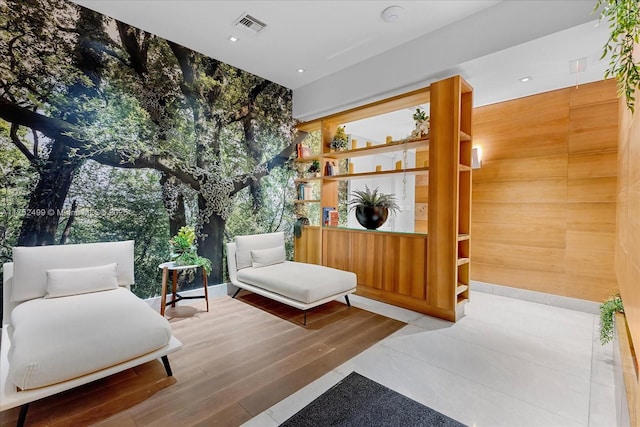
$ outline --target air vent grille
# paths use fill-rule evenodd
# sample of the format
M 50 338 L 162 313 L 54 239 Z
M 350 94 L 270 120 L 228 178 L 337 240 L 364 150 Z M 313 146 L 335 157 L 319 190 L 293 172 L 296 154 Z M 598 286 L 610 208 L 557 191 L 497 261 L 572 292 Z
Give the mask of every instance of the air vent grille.
M 247 30 L 254 34 L 256 34 L 265 28 L 266 24 L 248 14 L 244 13 L 235 23 L 236 26 Z

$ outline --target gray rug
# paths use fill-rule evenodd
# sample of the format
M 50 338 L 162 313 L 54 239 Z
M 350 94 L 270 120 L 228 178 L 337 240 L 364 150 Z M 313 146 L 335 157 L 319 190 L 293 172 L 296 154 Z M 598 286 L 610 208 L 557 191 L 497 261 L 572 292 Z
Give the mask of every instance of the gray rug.
M 322 427 L 335 426 L 364 427 L 429 427 L 433 426 L 452 427 L 465 427 L 465 425 L 400 394 L 357 373 L 353 372 L 283 423 L 280 427 Z

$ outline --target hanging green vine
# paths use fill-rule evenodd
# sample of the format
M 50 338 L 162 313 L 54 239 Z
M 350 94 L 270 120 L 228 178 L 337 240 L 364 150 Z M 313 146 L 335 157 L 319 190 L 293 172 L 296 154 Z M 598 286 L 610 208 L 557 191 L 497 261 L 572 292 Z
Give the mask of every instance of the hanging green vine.
M 604 48 L 601 59 L 610 54 L 609 68 L 605 71 L 605 78 L 615 77 L 618 84 L 618 92 L 619 96 L 625 95 L 628 108 L 633 112 L 635 101 L 635 92 L 640 86 L 640 63 L 634 62 L 633 54 L 634 46 L 639 43 L 640 35 L 640 0 L 598 0 L 594 12 L 602 8 L 600 19 L 605 19 L 609 22 L 610 36 Z

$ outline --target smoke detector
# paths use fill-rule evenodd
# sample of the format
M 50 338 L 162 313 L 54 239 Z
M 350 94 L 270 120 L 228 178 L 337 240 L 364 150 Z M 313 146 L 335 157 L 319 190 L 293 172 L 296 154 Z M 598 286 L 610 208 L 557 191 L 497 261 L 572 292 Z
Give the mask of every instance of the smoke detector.
M 255 35 L 265 28 L 267 25 L 261 21 L 255 18 L 247 13 L 242 14 L 235 22 L 235 26 L 248 32 Z
M 385 9 L 381 12 L 381 17 L 385 22 L 390 23 L 394 23 L 399 22 L 404 10 L 401 6 L 391 6 Z

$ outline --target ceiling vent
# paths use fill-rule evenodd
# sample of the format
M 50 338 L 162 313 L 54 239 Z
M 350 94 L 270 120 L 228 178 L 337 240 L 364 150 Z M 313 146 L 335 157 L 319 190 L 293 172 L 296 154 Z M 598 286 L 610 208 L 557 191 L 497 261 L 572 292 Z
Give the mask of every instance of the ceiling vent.
M 235 23 L 235 26 L 245 30 L 253 34 L 256 34 L 265 28 L 266 24 L 246 13 L 238 18 Z

